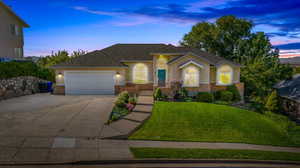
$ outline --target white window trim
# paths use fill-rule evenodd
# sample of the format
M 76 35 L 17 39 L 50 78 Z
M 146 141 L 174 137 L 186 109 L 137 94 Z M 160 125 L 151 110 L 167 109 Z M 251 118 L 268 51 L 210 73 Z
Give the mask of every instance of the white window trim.
M 186 68 L 183 68 L 182 71 L 182 75 L 183 87 L 199 87 L 200 83 L 200 72 L 199 68 L 195 67 L 197 69 L 198 73 L 197 74 L 197 79 L 196 77 L 197 81 L 196 85 L 187 85 L 183 84 L 186 82 L 184 82 L 185 78 L 185 70 L 188 68 L 189 68 L 191 67 L 186 67 Z
M 231 70 L 230 74 L 231 76 L 231 80 L 229 84 L 226 84 L 220 83 L 219 77 L 220 79 L 220 73 L 219 69 L 223 66 L 226 66 L 224 65 L 220 65 L 222 66 L 218 66 L 216 73 L 217 71 L 216 80 L 216 85 L 221 86 L 228 86 L 233 84 L 233 79 L 234 81 L 233 77 L 234 79 L 234 70 L 231 66 L 227 65 L 228 66 L 229 66 Z
M 134 65 L 132 69 L 132 76 L 133 74 L 132 79 L 132 83 L 139 84 L 145 84 L 149 83 L 149 68 L 146 64 L 142 63 L 138 63 Z M 146 81 L 142 83 L 139 83 L 135 82 L 136 74 L 135 69 L 138 64 L 143 64 L 146 68 L 145 72 L 146 70 L 146 78 L 145 76 L 146 80 Z

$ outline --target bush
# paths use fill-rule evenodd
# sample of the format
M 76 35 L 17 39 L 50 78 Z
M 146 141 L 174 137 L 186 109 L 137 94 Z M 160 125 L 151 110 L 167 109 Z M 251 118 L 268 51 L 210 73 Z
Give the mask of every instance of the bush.
M 229 102 L 233 100 L 233 93 L 229 91 L 221 91 L 220 94 L 220 99 L 221 101 L 225 101 Z
M 136 105 L 137 101 L 136 97 L 131 97 L 128 99 L 128 103 L 134 105 Z
M 275 89 L 268 97 L 267 101 L 265 105 L 265 108 L 269 111 L 274 112 L 278 112 L 279 110 L 279 101 L 278 97 L 277 92 Z
M 184 88 L 180 88 L 176 93 L 174 97 L 174 99 L 181 100 L 185 100 L 188 96 L 188 91 Z
M 229 85 L 231 86 L 227 86 L 227 91 L 231 91 L 229 92 L 233 93 L 233 101 L 240 101 L 241 100 L 241 96 L 236 86 L 234 85 Z
M 196 97 L 197 101 L 201 102 L 205 102 L 210 103 L 214 101 L 214 97 L 213 94 L 206 92 L 199 92 Z
M 123 116 L 127 115 L 129 112 L 130 111 L 126 108 L 122 108 L 122 107 L 115 106 L 112 111 L 110 118 L 110 121 L 108 122 L 114 121 L 119 119 Z
M 124 101 L 126 103 L 128 103 L 130 97 L 128 92 L 126 91 L 124 91 L 120 93 L 118 97 L 118 99 Z
M 55 74 L 53 70 L 41 67 L 36 64 L 32 62 L 3 62 L 1 63 L 0 64 L 0 79 L 5 79 L 22 76 L 31 76 L 38 77 L 38 78 L 54 82 L 55 80 Z
M 159 101 L 163 100 L 164 97 L 160 88 L 156 88 L 156 89 L 153 96 L 154 98 L 154 100 Z
M 119 94 L 117 99 L 115 103 L 115 106 L 120 107 L 124 107 L 122 108 L 126 107 L 126 105 L 129 101 L 129 93 L 126 91 L 124 91 Z

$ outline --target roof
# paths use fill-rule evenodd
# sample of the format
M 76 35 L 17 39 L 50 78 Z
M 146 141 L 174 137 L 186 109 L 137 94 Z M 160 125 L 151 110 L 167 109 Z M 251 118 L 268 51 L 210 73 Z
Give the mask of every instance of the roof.
M 222 61 L 226 61 L 239 66 L 239 64 L 234 63 L 223 58 L 204 52 L 199 49 L 183 47 L 177 47 L 172 45 L 160 44 L 116 44 L 109 47 L 105 48 L 101 50 L 97 50 L 75 58 L 71 59 L 70 61 L 66 62 L 53 66 L 53 68 L 71 67 L 78 66 L 76 67 L 85 66 L 92 66 L 107 67 L 118 66 L 122 67 L 127 66 L 122 62 L 143 61 L 153 61 L 153 54 L 163 54 L 178 55 L 179 58 L 189 53 L 193 53 L 193 54 L 203 58 L 212 64 L 216 65 Z
M 292 100 L 299 101 L 300 103 L 300 74 L 293 76 L 293 78 L 291 79 L 282 81 L 278 83 L 273 87 L 276 89 L 277 89 L 278 93 L 281 97 L 284 97 Z
M 5 3 L 0 0 L 0 8 L 2 5 L 3 8 L 7 10 L 7 12 L 8 12 L 20 22 L 24 25 L 22 26 L 29 28 L 27 27 L 31 27 L 21 18 L 8 6 L 4 4 Z
M 292 57 L 290 58 L 280 58 L 280 63 L 283 64 L 296 65 L 300 65 L 300 57 Z

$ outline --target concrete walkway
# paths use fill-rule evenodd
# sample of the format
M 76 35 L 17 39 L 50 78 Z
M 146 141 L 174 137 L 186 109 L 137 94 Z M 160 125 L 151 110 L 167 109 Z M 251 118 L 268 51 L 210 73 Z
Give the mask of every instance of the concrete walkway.
M 133 140 L 135 141 L 128 141 L 129 146 L 132 147 L 141 147 L 162 148 L 181 148 L 202 149 L 237 149 L 254 150 L 282 152 L 289 152 L 300 153 L 300 148 L 294 147 L 279 147 L 275 146 L 259 145 L 248 144 L 236 143 L 215 143 L 195 142 L 181 142 L 161 141 L 137 141 Z
M 129 135 L 138 129 L 141 124 L 151 116 L 152 109 L 153 103 L 153 97 L 151 96 L 144 96 L 142 95 L 138 97 L 138 101 L 136 106 L 133 111 L 128 115 L 123 118 L 108 125 L 105 125 L 102 131 L 101 138 L 104 139 L 127 139 Z

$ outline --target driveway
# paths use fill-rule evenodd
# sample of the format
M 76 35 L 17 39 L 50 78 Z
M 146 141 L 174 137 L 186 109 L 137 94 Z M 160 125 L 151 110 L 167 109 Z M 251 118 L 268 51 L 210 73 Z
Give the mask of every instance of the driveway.
M 0 102 L 0 136 L 12 136 L 16 137 L 20 136 L 33 137 L 54 137 L 58 136 L 69 137 L 95 137 L 99 136 L 102 127 L 107 120 L 111 111 L 114 96 L 58 96 L 46 94 L 38 94 L 34 95 L 16 98 Z
M 59 96 L 47 94 L 38 94 L 1 101 L 0 104 L 0 162 L 6 161 L 21 162 L 34 161 L 63 161 L 99 159 L 99 146 L 101 133 L 104 125 L 108 118 L 113 106 L 114 96 Z M 76 153 L 78 153 L 76 160 Z

